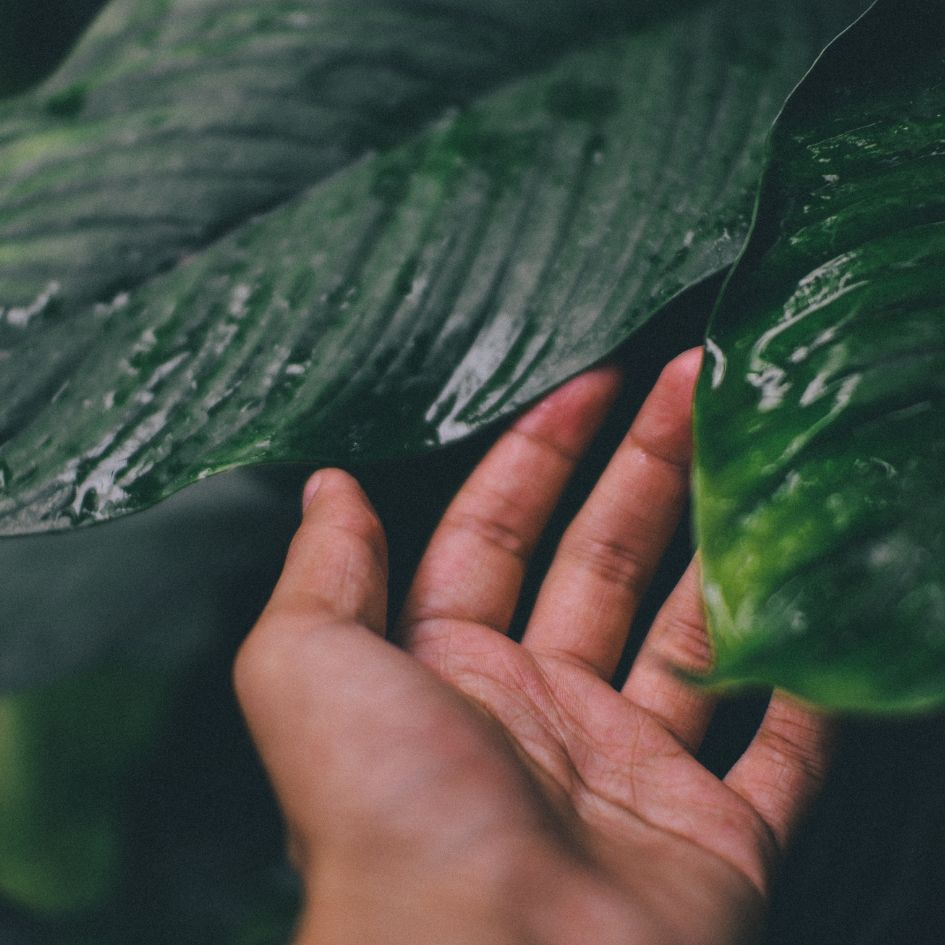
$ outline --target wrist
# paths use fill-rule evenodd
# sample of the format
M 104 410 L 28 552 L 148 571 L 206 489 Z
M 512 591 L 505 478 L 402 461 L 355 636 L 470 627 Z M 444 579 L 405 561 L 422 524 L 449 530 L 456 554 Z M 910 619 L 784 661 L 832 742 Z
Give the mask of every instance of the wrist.
M 402 862 L 378 870 L 380 856 L 364 869 L 326 868 L 306 881 L 306 904 L 293 945 L 402 945 L 406 942 L 416 945 L 543 945 L 636 945 L 656 940 L 641 926 L 641 915 L 620 892 L 585 868 L 577 866 L 567 854 L 561 853 L 552 860 L 536 863 L 524 857 L 512 868 L 484 873 L 447 866 L 412 870 Z

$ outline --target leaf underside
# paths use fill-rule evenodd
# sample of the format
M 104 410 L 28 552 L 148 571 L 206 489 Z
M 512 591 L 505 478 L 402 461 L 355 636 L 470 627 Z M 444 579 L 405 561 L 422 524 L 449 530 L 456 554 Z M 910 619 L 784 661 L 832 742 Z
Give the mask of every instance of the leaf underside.
M 754 231 L 714 313 L 696 405 L 696 500 L 705 589 L 717 665 L 708 683 L 727 686 L 755 683 L 780 686 L 823 706 L 869 712 L 911 711 L 945 702 L 945 401 L 945 9 L 937 1 L 880 2 L 832 46 L 789 102 L 775 129 Z
M 764 10 L 752 0 L 721 0 L 693 5 L 547 3 L 538 19 L 527 2 L 273 2 L 113 0 L 61 70 L 34 92 L 0 109 L 0 535 L 53 530 L 100 521 L 147 506 L 198 479 L 234 466 L 273 461 L 339 462 L 414 452 L 451 442 L 513 411 L 613 349 L 679 292 L 730 265 L 746 235 L 764 135 L 781 101 L 823 45 L 862 8 L 862 3 L 795 0 Z

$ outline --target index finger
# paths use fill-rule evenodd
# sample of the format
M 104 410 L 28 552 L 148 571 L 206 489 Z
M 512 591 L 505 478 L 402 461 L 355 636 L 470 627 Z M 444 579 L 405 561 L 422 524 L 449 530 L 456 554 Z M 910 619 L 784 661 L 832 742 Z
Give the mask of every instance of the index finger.
M 426 640 L 442 637 L 441 626 L 459 629 L 464 622 L 506 633 L 514 612 L 527 561 L 572 472 L 599 427 L 616 394 L 621 374 L 615 366 L 602 366 L 575 377 L 527 412 L 501 437 L 471 475 L 445 513 L 420 564 L 401 616 L 402 643 L 415 652 L 423 648 Z

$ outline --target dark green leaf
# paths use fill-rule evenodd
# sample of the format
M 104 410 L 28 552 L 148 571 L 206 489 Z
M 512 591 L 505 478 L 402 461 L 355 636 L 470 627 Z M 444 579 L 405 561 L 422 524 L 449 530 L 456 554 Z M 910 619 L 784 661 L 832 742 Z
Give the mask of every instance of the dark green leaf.
M 236 465 L 273 460 L 338 460 L 413 451 L 448 442 L 500 417 L 607 353 L 677 292 L 730 264 L 745 233 L 764 132 L 784 95 L 823 44 L 861 4 L 795 0 L 768 11 L 751 0 L 716 0 L 644 25 L 621 4 L 548 3 L 537 20 L 524 2 L 406 3 L 135 3 L 113 0 L 89 37 L 52 81 L 8 111 L 2 122 L 1 297 L 0 394 L 0 508 L 6 533 L 69 527 L 143 507 L 204 476 Z M 464 108 L 442 108 L 541 60 L 549 64 Z M 303 184 L 345 167 L 293 200 Z M 413 129 L 440 112 L 440 122 L 420 134 Z M 245 217 L 275 204 L 280 208 L 256 220 Z M 589 42 L 606 24 L 608 38 Z M 357 161 L 369 146 L 384 150 Z
M 0 112 L 0 237 L 3 241 L 2 305 L 30 306 L 51 281 L 57 283 L 57 304 L 66 315 L 85 302 L 104 302 L 196 250 L 249 215 L 269 209 L 372 149 L 393 145 L 449 107 L 528 70 L 609 25 L 616 0 L 595 3 L 596 17 L 584 17 L 578 0 L 552 0 L 539 22 L 533 22 L 527 0 L 480 0 L 465 4 L 450 0 L 371 0 L 355 5 L 339 0 L 111 0 L 81 43 L 54 76 L 30 95 L 6 104 Z
M 710 330 L 709 353 L 697 397 L 697 515 L 716 664 L 711 681 L 721 684 L 772 683 L 826 706 L 869 711 L 910 710 L 945 701 L 945 503 L 941 486 L 945 458 L 945 7 L 929 0 L 883 0 L 832 46 L 789 103 L 777 126 L 752 238 L 725 290 Z

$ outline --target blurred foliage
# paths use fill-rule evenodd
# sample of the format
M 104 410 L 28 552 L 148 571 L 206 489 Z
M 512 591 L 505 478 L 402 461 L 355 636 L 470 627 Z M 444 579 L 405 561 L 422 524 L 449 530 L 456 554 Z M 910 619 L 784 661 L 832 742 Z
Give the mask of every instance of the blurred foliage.
M 117 891 L 122 865 L 122 838 L 117 809 L 124 797 L 129 770 L 152 745 L 166 708 L 170 680 L 165 676 L 130 672 L 124 668 L 73 676 L 55 685 L 0 698 L 0 892 L 12 901 L 43 915 L 74 913 L 98 908 Z
M 226 625 L 235 602 L 263 576 L 273 577 L 298 509 L 297 497 L 282 494 L 278 477 L 259 471 L 241 472 L 205 481 L 156 508 L 109 526 L 82 532 L 0 541 L 0 593 L 4 618 L 0 624 L 0 693 L 51 683 L 67 674 L 110 662 L 120 662 L 136 670 L 167 674 L 197 658 Z

